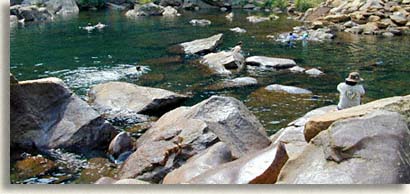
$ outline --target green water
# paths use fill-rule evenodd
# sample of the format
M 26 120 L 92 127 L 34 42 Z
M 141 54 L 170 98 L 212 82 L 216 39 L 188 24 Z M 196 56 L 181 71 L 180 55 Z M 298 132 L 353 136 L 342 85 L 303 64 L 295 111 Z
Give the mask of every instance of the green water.
M 295 48 L 291 49 L 266 38 L 266 35 L 288 31 L 299 23 L 282 16 L 279 20 L 253 24 L 246 21 L 247 15 L 269 15 L 261 12 L 234 11 L 235 17 L 231 23 L 225 17 L 226 13 L 214 10 L 204 10 L 199 12 L 183 12 L 181 17 L 172 18 L 154 17 L 146 17 L 138 19 L 127 19 L 123 13 L 110 11 L 90 12 L 82 12 L 78 17 L 57 22 L 38 24 L 28 24 L 11 29 L 10 39 L 11 43 L 11 72 L 20 80 L 34 79 L 52 76 L 61 78 L 80 96 L 85 97 L 87 90 L 91 85 L 112 80 L 120 80 L 147 86 L 163 88 L 182 93 L 190 92 L 195 96 L 185 104 L 192 105 L 212 95 L 216 94 L 236 97 L 244 102 L 266 127 L 270 135 L 294 119 L 317 107 L 336 103 L 337 97 L 335 87 L 351 70 L 359 70 L 365 80 L 364 84 L 367 92 L 367 101 L 392 96 L 410 94 L 410 62 L 409 58 L 410 44 L 410 37 L 397 37 L 386 39 L 374 37 L 362 37 L 340 34 L 333 42 L 311 43 L 306 47 L 299 45 Z M 259 55 L 292 58 L 302 67 L 320 67 L 327 75 L 316 78 L 284 71 L 255 73 L 244 73 L 235 76 L 254 76 L 260 81 L 260 86 L 241 89 L 211 91 L 203 88 L 224 78 L 207 74 L 191 61 L 196 57 L 186 56 L 183 62 L 171 64 L 148 64 L 152 71 L 140 78 L 131 78 L 122 76 L 121 72 L 130 65 L 152 59 L 174 55 L 167 52 L 169 46 L 182 42 L 211 36 L 217 33 L 224 33 L 223 44 L 217 49 L 222 50 L 232 48 L 237 41 L 244 41 L 243 49 L 246 55 Z M 278 96 L 274 94 L 262 94 L 254 93 L 258 88 L 274 83 L 297 86 L 311 90 L 318 98 L 313 99 L 305 96 Z M 89 33 L 78 28 L 90 22 L 94 24 L 101 22 L 108 25 L 104 30 Z M 212 25 L 205 27 L 193 26 L 189 24 L 190 19 L 211 19 Z M 228 30 L 234 27 L 240 27 L 249 31 L 244 34 L 237 34 Z M 370 67 L 365 64 L 381 62 L 381 67 Z

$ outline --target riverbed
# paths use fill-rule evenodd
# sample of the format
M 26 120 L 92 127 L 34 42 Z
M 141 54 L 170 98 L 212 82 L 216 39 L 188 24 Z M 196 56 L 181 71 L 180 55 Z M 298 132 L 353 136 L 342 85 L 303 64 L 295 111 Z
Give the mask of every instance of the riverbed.
M 51 76 L 61 78 L 77 94 L 86 100 L 88 88 L 96 84 L 111 81 L 124 81 L 140 85 L 161 88 L 194 96 L 183 105 L 191 106 L 213 95 L 231 96 L 240 99 L 257 117 L 265 127 L 269 135 L 273 134 L 288 123 L 315 108 L 337 103 L 336 85 L 344 79 L 351 70 L 359 71 L 365 80 L 364 85 L 366 92 L 365 102 L 385 97 L 410 94 L 410 62 L 409 58 L 410 40 L 408 36 L 385 38 L 370 36 L 359 36 L 341 33 L 332 41 L 310 42 L 306 47 L 298 43 L 294 49 L 266 37 L 289 31 L 300 23 L 282 15 L 276 20 L 253 24 L 247 21 L 246 17 L 252 15 L 267 16 L 271 13 L 239 10 L 234 10 L 233 22 L 225 18 L 226 13 L 216 10 L 203 10 L 195 12 L 181 12 L 182 16 L 173 18 L 157 17 L 142 17 L 138 19 L 127 19 L 123 12 L 113 11 L 80 12 L 78 17 L 47 23 L 29 23 L 12 28 L 10 34 L 10 71 L 20 80 L 36 79 Z M 218 33 L 224 33 L 223 42 L 216 50 L 226 50 L 232 48 L 238 41 L 242 41 L 245 56 L 259 55 L 294 59 L 298 65 L 307 68 L 314 67 L 319 68 L 326 74 L 318 77 L 311 77 L 305 74 L 297 74 L 286 71 L 247 71 L 230 77 L 252 76 L 258 79 L 259 85 L 245 88 L 214 90 L 207 87 L 226 78 L 209 74 L 194 61 L 200 56 L 181 56 L 182 60 L 170 61 L 177 56 L 167 51 L 169 47 L 179 43 L 211 36 Z M 260 88 L 274 83 L 301 87 L 312 91 L 314 95 L 286 95 L 267 92 Z M 147 66 L 151 70 L 141 76 L 127 76 L 128 70 L 137 64 Z M 105 29 L 88 32 L 79 28 L 90 23 L 95 24 L 99 22 L 107 24 Z M 208 19 L 213 23 L 208 26 L 193 26 L 188 22 L 192 19 Z M 228 30 L 235 27 L 246 29 L 246 33 L 240 34 Z M 67 183 L 71 182 L 77 178 L 71 178 Z

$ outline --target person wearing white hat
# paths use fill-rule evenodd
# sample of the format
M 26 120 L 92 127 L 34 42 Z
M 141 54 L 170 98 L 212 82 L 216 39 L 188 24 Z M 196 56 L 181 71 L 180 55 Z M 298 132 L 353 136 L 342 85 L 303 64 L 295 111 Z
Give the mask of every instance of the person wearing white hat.
M 358 84 L 359 82 L 364 81 L 360 76 L 361 75 L 357 72 L 351 72 L 347 78 L 346 77 L 345 82 L 338 84 L 337 89 L 338 90 L 340 94 L 339 98 L 339 102 L 336 109 L 340 110 L 360 105 L 361 101 L 361 98 L 365 93 L 364 87 L 360 84 Z

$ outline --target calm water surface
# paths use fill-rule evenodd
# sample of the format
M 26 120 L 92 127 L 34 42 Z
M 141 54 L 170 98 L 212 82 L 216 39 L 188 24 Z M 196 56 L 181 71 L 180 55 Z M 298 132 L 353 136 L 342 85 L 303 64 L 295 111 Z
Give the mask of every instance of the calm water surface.
M 63 79 L 72 90 L 85 99 L 90 86 L 108 81 L 119 80 L 146 86 L 157 87 L 183 93 L 191 93 L 195 96 L 185 104 L 192 105 L 215 94 L 235 97 L 243 101 L 265 126 L 270 135 L 294 119 L 317 107 L 337 103 L 336 85 L 352 70 L 359 70 L 365 80 L 364 85 L 367 92 L 366 101 L 392 96 L 410 94 L 410 37 L 379 38 L 371 36 L 356 36 L 341 34 L 333 41 L 318 43 L 310 43 L 306 48 L 299 45 L 291 50 L 281 44 L 268 39 L 266 35 L 289 31 L 299 23 L 282 16 L 279 20 L 253 24 L 246 21 L 247 15 L 269 15 L 268 13 L 258 12 L 234 11 L 235 15 L 233 22 L 226 21 L 225 13 L 209 10 L 205 10 L 198 12 L 182 12 L 183 16 L 174 18 L 148 17 L 137 19 L 126 19 L 124 13 L 111 11 L 91 12 L 82 12 L 78 17 L 57 22 L 40 24 L 28 24 L 11 29 L 10 39 L 11 71 L 19 80 L 23 80 L 54 76 Z M 302 67 L 317 67 L 322 69 L 327 75 L 315 78 L 300 74 L 293 74 L 287 71 L 256 72 L 246 72 L 232 77 L 247 76 L 256 77 L 260 83 L 258 87 L 213 91 L 204 88 L 225 78 L 207 74 L 193 62 L 199 56 L 184 56 L 183 62 L 169 64 L 147 63 L 143 61 L 164 57 L 176 56 L 166 51 L 168 47 L 178 43 L 211 36 L 218 33 L 224 33 L 223 43 L 217 50 L 231 49 L 239 40 L 244 42 L 243 50 L 247 56 L 257 55 L 292 58 Z M 296 86 L 312 90 L 315 96 L 292 96 L 265 92 L 259 88 L 274 83 Z M 138 78 L 125 76 L 132 64 L 147 64 L 151 70 L 148 74 Z M 78 28 L 89 23 L 101 22 L 108 25 L 104 30 L 89 33 Z M 193 26 L 189 24 L 190 19 L 211 19 L 212 25 L 205 27 Z M 228 30 L 234 27 L 241 27 L 248 31 L 244 34 L 238 34 Z M 382 64 L 376 68 L 369 65 L 375 63 Z

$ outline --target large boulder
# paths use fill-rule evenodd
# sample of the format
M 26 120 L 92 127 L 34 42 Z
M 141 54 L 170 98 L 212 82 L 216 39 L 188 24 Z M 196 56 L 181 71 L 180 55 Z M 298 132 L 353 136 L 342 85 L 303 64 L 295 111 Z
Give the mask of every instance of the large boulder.
M 338 120 L 355 117 L 360 117 L 366 114 L 375 110 L 387 110 L 395 112 L 399 112 L 400 114 L 404 115 L 408 122 L 410 123 L 410 95 L 406 96 L 400 96 L 382 99 L 378 100 L 362 105 L 342 110 L 338 111 L 335 111 L 325 115 L 313 117 L 306 123 L 304 132 L 306 141 L 310 141 L 314 137 L 320 132 L 327 129 L 331 124 Z
M 232 5 L 232 0 L 198 0 L 208 5 L 218 7 L 231 7 Z
M 240 101 L 230 97 L 214 96 L 191 107 L 181 107 L 169 112 L 164 115 L 147 131 L 137 140 L 137 150 L 129 157 L 120 170 L 120 178 L 136 178 L 153 182 L 160 182 L 167 173 L 185 163 L 188 158 L 204 150 L 215 143 L 221 141 L 225 143 L 231 152 L 233 157 L 237 158 L 264 148 L 270 144 L 270 140 L 267 138 L 265 130 L 259 122 Z
M 223 34 L 221 33 L 220 33 L 207 38 L 194 40 L 195 41 L 186 42 L 173 46 L 168 50 L 173 53 L 184 54 L 199 54 L 208 53 L 214 50 L 222 41 Z
M 282 142 L 285 146 L 286 151 L 290 159 L 297 158 L 300 154 L 308 144 L 304 137 L 304 127 L 305 123 L 309 121 L 310 118 L 314 116 L 323 115 L 331 111 L 336 110 L 336 105 L 331 105 L 329 106 L 321 107 L 308 112 L 304 116 L 297 119 L 288 124 L 288 127 L 280 129 L 280 130 L 270 137 L 273 144 L 277 143 Z
M 171 17 L 178 16 L 180 15 L 176 9 L 170 6 L 168 6 L 164 8 L 164 12 L 161 14 L 166 17 Z
M 275 183 L 279 174 L 281 169 L 288 159 L 286 151 L 282 143 L 278 143 L 280 144 L 275 144 L 257 152 L 252 153 L 232 162 L 224 164 L 205 172 L 200 175 L 195 177 L 188 182 L 190 184 L 271 184 Z
M 289 160 L 282 170 L 277 183 L 286 184 L 406 184 L 410 183 L 410 166 L 408 162 L 410 159 L 410 146 L 409 142 L 410 138 L 410 133 L 405 120 L 400 114 L 386 111 L 377 111 L 358 118 L 353 118 L 339 121 L 335 123 L 327 130 L 322 132 L 312 140 L 300 155 L 295 159 Z
M 296 64 L 295 61 L 291 59 L 277 58 L 261 56 L 253 56 L 246 58 L 245 62 L 247 63 L 245 64 L 252 66 L 256 66 L 263 69 L 281 69 L 290 68 L 297 65 Z
M 147 16 L 162 16 L 165 10 L 163 6 L 157 5 L 153 3 L 148 3 L 141 6 L 139 5 L 135 5 L 134 9 L 126 12 L 126 16 L 130 17 Z
M 136 179 L 123 179 L 119 180 L 109 177 L 101 177 L 101 178 L 97 180 L 94 184 L 150 184 L 147 182 Z
M 230 151 L 226 144 L 222 142 L 219 142 L 200 153 L 192 157 L 183 165 L 179 168 L 167 174 L 163 180 L 163 184 L 178 184 L 185 183 L 197 176 L 222 164 L 232 161 L 233 159 Z
M 11 143 L 12 147 L 47 149 L 54 148 L 63 148 L 75 151 L 86 151 L 96 149 L 102 150 L 107 149 L 109 141 L 115 136 L 115 129 L 109 124 L 94 110 L 85 102 L 69 90 L 62 80 L 55 78 L 46 78 L 44 79 L 17 82 L 15 81 L 10 83 L 10 112 L 11 134 Z
M 204 56 L 203 57 L 199 62 L 209 68 L 209 70 L 213 73 L 221 75 L 229 75 L 233 73 L 231 72 L 239 72 L 244 69 L 244 63 L 245 61 L 243 55 L 239 53 L 235 53 L 231 51 L 220 51 L 222 52 L 214 53 L 210 53 Z
M 46 2 L 46 6 L 48 10 L 52 13 L 56 15 L 65 16 L 69 16 L 78 15 L 79 11 L 79 9 L 77 5 L 75 0 L 50 0 Z
M 53 20 L 53 15 L 47 9 L 43 7 L 31 6 L 32 5 L 28 6 L 16 5 L 11 7 L 10 8 L 10 15 L 16 15 L 20 20 L 24 19 L 25 22 L 29 22 L 32 21 L 36 22 L 41 21 L 49 21 Z
M 92 87 L 88 93 L 90 105 L 109 119 L 122 118 L 136 118 L 137 116 L 136 122 L 141 121 L 146 121 L 141 114 L 158 116 L 180 105 L 183 101 L 187 99 L 187 96 L 181 95 L 167 90 L 140 86 L 124 82 L 107 82 L 109 83 L 100 84 Z
M 394 12 L 391 16 L 390 14 L 390 19 L 397 24 L 401 26 L 404 26 L 408 21 L 406 17 L 406 15 L 401 12 L 397 11 L 398 12 Z

